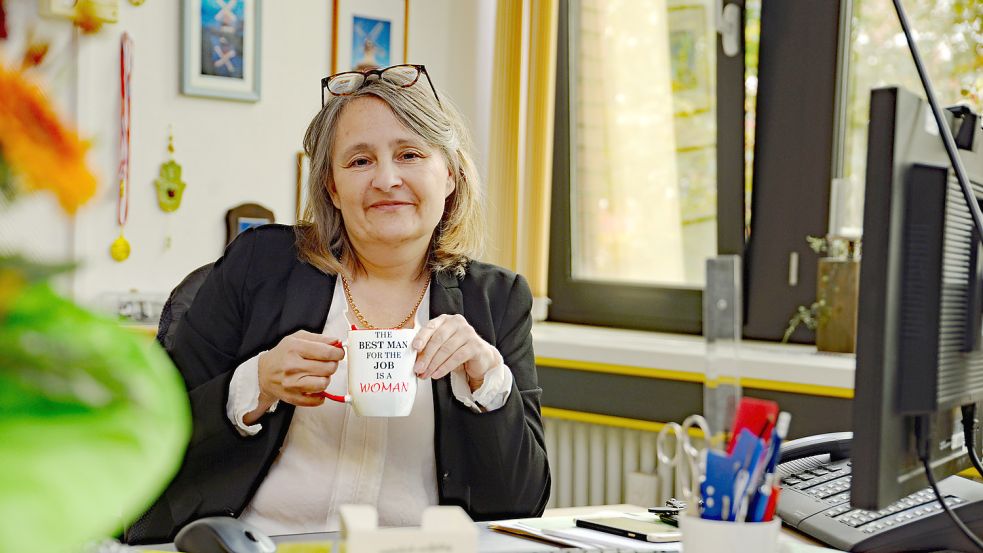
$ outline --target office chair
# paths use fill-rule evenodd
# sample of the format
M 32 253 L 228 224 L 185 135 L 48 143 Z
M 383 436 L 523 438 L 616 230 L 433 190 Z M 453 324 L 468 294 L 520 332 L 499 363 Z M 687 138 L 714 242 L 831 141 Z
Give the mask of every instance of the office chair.
M 214 263 L 209 263 L 196 269 L 189 274 L 174 288 L 163 306 L 160 317 L 156 339 L 165 350 L 169 351 L 182 318 L 191 305 L 199 289 L 212 269 Z M 152 512 L 148 510 L 128 527 L 124 528 L 122 538 L 123 543 L 143 543 L 147 539 L 145 527 Z
M 209 263 L 196 269 L 186 276 L 173 290 L 162 308 L 156 339 L 165 350 L 169 350 L 180 323 L 181 319 L 192 303 L 200 287 L 212 269 L 214 263 Z

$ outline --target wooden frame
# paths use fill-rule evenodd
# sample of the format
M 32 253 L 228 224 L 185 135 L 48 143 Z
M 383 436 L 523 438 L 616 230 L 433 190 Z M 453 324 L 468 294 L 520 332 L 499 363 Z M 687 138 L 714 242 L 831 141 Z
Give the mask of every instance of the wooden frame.
M 380 31 L 385 32 L 387 39 L 378 47 L 382 50 L 379 55 L 371 57 L 375 67 L 384 67 L 408 62 L 409 0 L 332 0 L 330 60 L 330 74 L 356 69 L 358 64 L 353 61 L 353 43 L 357 25 L 364 26 L 366 21 L 376 21 L 384 24 Z M 369 57 L 362 51 L 362 60 Z
M 227 234 L 226 245 L 230 244 L 241 232 L 253 227 L 275 222 L 274 212 L 258 204 L 252 203 L 246 203 L 233 207 L 226 212 Z

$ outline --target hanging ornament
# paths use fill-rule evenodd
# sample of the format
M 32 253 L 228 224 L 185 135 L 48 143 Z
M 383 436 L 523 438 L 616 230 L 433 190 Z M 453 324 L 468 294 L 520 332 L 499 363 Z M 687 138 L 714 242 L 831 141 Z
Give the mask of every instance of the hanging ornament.
M 110 252 L 111 256 L 115 261 L 120 262 L 124 261 L 129 257 L 131 249 L 130 244 L 121 232 L 121 233 L 113 242 L 110 247 Z
M 182 174 L 182 167 L 174 159 L 173 130 L 169 125 L 168 146 L 169 159 L 160 165 L 159 176 L 155 181 L 159 207 L 165 212 L 172 212 L 179 209 L 186 184 L 181 178 Z M 169 250 L 172 244 L 172 239 L 170 229 L 170 218 L 166 218 L 167 222 L 165 231 L 164 250 Z
M 124 235 L 124 228 L 128 218 L 128 213 L 130 184 L 129 180 L 130 150 L 130 120 L 132 56 L 132 41 L 128 34 L 124 32 L 121 38 L 120 55 L 120 83 L 121 101 L 120 124 L 120 161 L 118 173 L 119 186 L 117 208 L 117 220 L 119 225 L 120 233 L 110 246 L 110 254 L 115 261 L 122 262 L 130 256 L 131 247 Z
M 181 180 L 182 168 L 174 159 L 173 131 L 169 126 L 168 148 L 169 159 L 160 165 L 159 176 L 155 181 L 159 207 L 166 212 L 173 212 L 180 207 L 181 202 L 186 183 Z

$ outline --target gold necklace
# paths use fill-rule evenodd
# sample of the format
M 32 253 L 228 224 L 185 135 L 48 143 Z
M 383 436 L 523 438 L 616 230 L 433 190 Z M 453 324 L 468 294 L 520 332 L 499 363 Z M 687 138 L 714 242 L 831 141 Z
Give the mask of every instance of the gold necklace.
M 342 276 L 343 287 L 347 300 L 360 324 L 363 328 L 371 330 L 379 330 L 380 328 L 373 325 L 366 320 L 355 303 L 351 292 L 349 282 L 346 277 Z M 406 317 L 397 325 L 392 328 L 400 329 L 414 316 L 422 301 L 430 282 L 430 278 L 428 277 L 422 288 L 419 296 L 414 306 Z

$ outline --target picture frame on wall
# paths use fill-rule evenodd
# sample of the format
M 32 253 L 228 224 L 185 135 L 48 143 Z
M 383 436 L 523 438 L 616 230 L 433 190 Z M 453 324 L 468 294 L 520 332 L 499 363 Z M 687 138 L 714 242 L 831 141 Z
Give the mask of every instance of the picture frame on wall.
M 261 0 L 181 0 L 181 93 L 185 95 L 251 102 L 260 100 L 261 67 Z
M 230 209 L 226 212 L 227 234 L 226 245 L 230 244 L 239 234 L 251 228 L 275 222 L 274 212 L 256 203 L 244 203 Z
M 330 74 L 355 70 L 363 70 L 407 63 L 408 43 L 409 0 L 332 0 L 331 64 Z
M 711 72 L 711 61 L 715 45 L 709 11 L 703 4 L 670 6 L 668 11 L 671 77 L 673 97 L 676 115 L 697 115 L 710 112 L 713 95 L 714 78 Z

